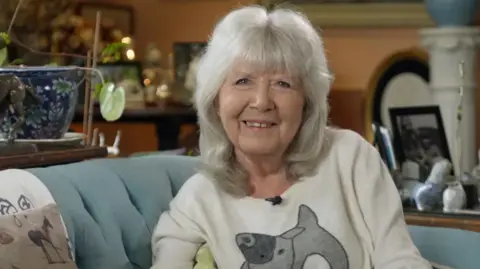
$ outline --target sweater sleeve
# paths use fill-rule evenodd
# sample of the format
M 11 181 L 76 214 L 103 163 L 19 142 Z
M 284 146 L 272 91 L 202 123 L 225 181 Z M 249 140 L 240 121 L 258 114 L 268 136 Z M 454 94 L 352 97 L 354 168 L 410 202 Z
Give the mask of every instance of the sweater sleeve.
M 172 269 L 192 269 L 194 266 L 194 261 L 196 253 L 205 240 L 202 232 L 195 220 L 195 205 L 196 201 L 194 192 L 189 184 L 188 180 L 175 198 L 171 201 L 169 210 L 162 214 L 154 230 L 152 238 L 152 250 L 153 264 L 151 269 L 161 269 L 165 268 Z
M 398 191 L 388 170 L 374 147 L 362 139 L 357 156 L 353 177 L 356 194 L 363 216 L 369 230 L 373 243 L 372 261 L 375 269 L 430 269 L 432 268 L 428 262 L 421 257 L 417 249 L 413 244 L 404 219 L 403 210 L 400 197 Z

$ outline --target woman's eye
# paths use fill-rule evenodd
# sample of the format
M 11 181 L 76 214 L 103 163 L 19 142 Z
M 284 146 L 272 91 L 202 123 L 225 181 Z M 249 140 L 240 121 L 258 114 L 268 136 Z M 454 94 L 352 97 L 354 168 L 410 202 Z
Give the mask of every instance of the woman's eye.
M 279 81 L 277 84 L 282 87 L 286 88 L 290 88 L 292 86 L 288 83 L 283 81 Z
M 237 85 L 241 85 L 246 84 L 250 81 L 248 79 L 244 78 L 238 80 L 234 83 Z

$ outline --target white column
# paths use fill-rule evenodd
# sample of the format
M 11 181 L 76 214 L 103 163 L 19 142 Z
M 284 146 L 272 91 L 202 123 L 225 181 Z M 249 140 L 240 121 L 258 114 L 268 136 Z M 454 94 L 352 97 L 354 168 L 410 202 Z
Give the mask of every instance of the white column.
M 459 172 L 471 171 L 477 162 L 476 135 L 476 75 L 477 71 L 476 64 L 477 45 L 480 40 L 480 29 L 475 27 L 453 27 L 451 28 L 441 28 L 421 29 L 420 34 L 421 42 L 422 46 L 426 48 L 429 53 L 430 77 L 430 85 L 433 92 L 434 101 L 439 104 L 443 120 L 450 151 L 457 176 Z M 457 123 L 457 107 L 459 100 L 459 89 L 463 82 L 464 87 L 463 102 L 462 135 L 462 167 L 460 170 L 455 146 Z M 464 64 L 464 79 L 462 83 L 460 78 L 459 65 L 463 60 Z

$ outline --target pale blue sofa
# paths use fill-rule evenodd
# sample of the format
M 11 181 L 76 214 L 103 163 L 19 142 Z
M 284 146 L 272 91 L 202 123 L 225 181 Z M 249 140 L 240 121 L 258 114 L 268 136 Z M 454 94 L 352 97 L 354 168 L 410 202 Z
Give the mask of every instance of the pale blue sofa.
M 152 231 L 161 212 L 168 208 L 168 203 L 177 192 L 185 180 L 195 172 L 196 161 L 193 157 L 171 156 L 146 156 L 142 157 L 96 160 L 66 165 L 28 169 L 44 182 L 51 192 L 58 204 L 65 221 L 69 235 L 74 247 L 76 261 L 80 269 L 138 269 L 149 268 L 151 261 L 150 239 Z M 480 233 L 471 232 L 460 230 L 411 226 L 410 231 L 415 242 L 424 256 L 430 260 L 459 269 L 480 269 Z

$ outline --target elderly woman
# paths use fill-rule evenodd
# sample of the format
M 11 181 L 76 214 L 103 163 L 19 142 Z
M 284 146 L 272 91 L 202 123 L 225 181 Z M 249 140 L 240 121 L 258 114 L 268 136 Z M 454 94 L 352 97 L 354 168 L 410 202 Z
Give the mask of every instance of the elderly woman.
M 187 181 L 171 203 L 169 211 L 161 215 L 152 240 L 154 263 L 153 268 L 170 269 L 191 269 L 198 249 L 207 242 L 219 269 L 245 269 L 249 268 L 284 269 L 320 268 L 325 269 L 417 269 L 432 268 L 421 257 L 412 243 L 403 218 L 401 202 L 393 181 L 374 148 L 354 132 L 327 127 L 328 112 L 327 97 L 331 83 L 322 40 L 310 22 L 298 12 L 280 9 L 270 12 L 261 7 L 245 7 L 228 13 L 215 28 L 205 53 L 198 66 L 195 102 L 197 107 L 200 127 L 200 146 L 202 165 L 199 172 Z

